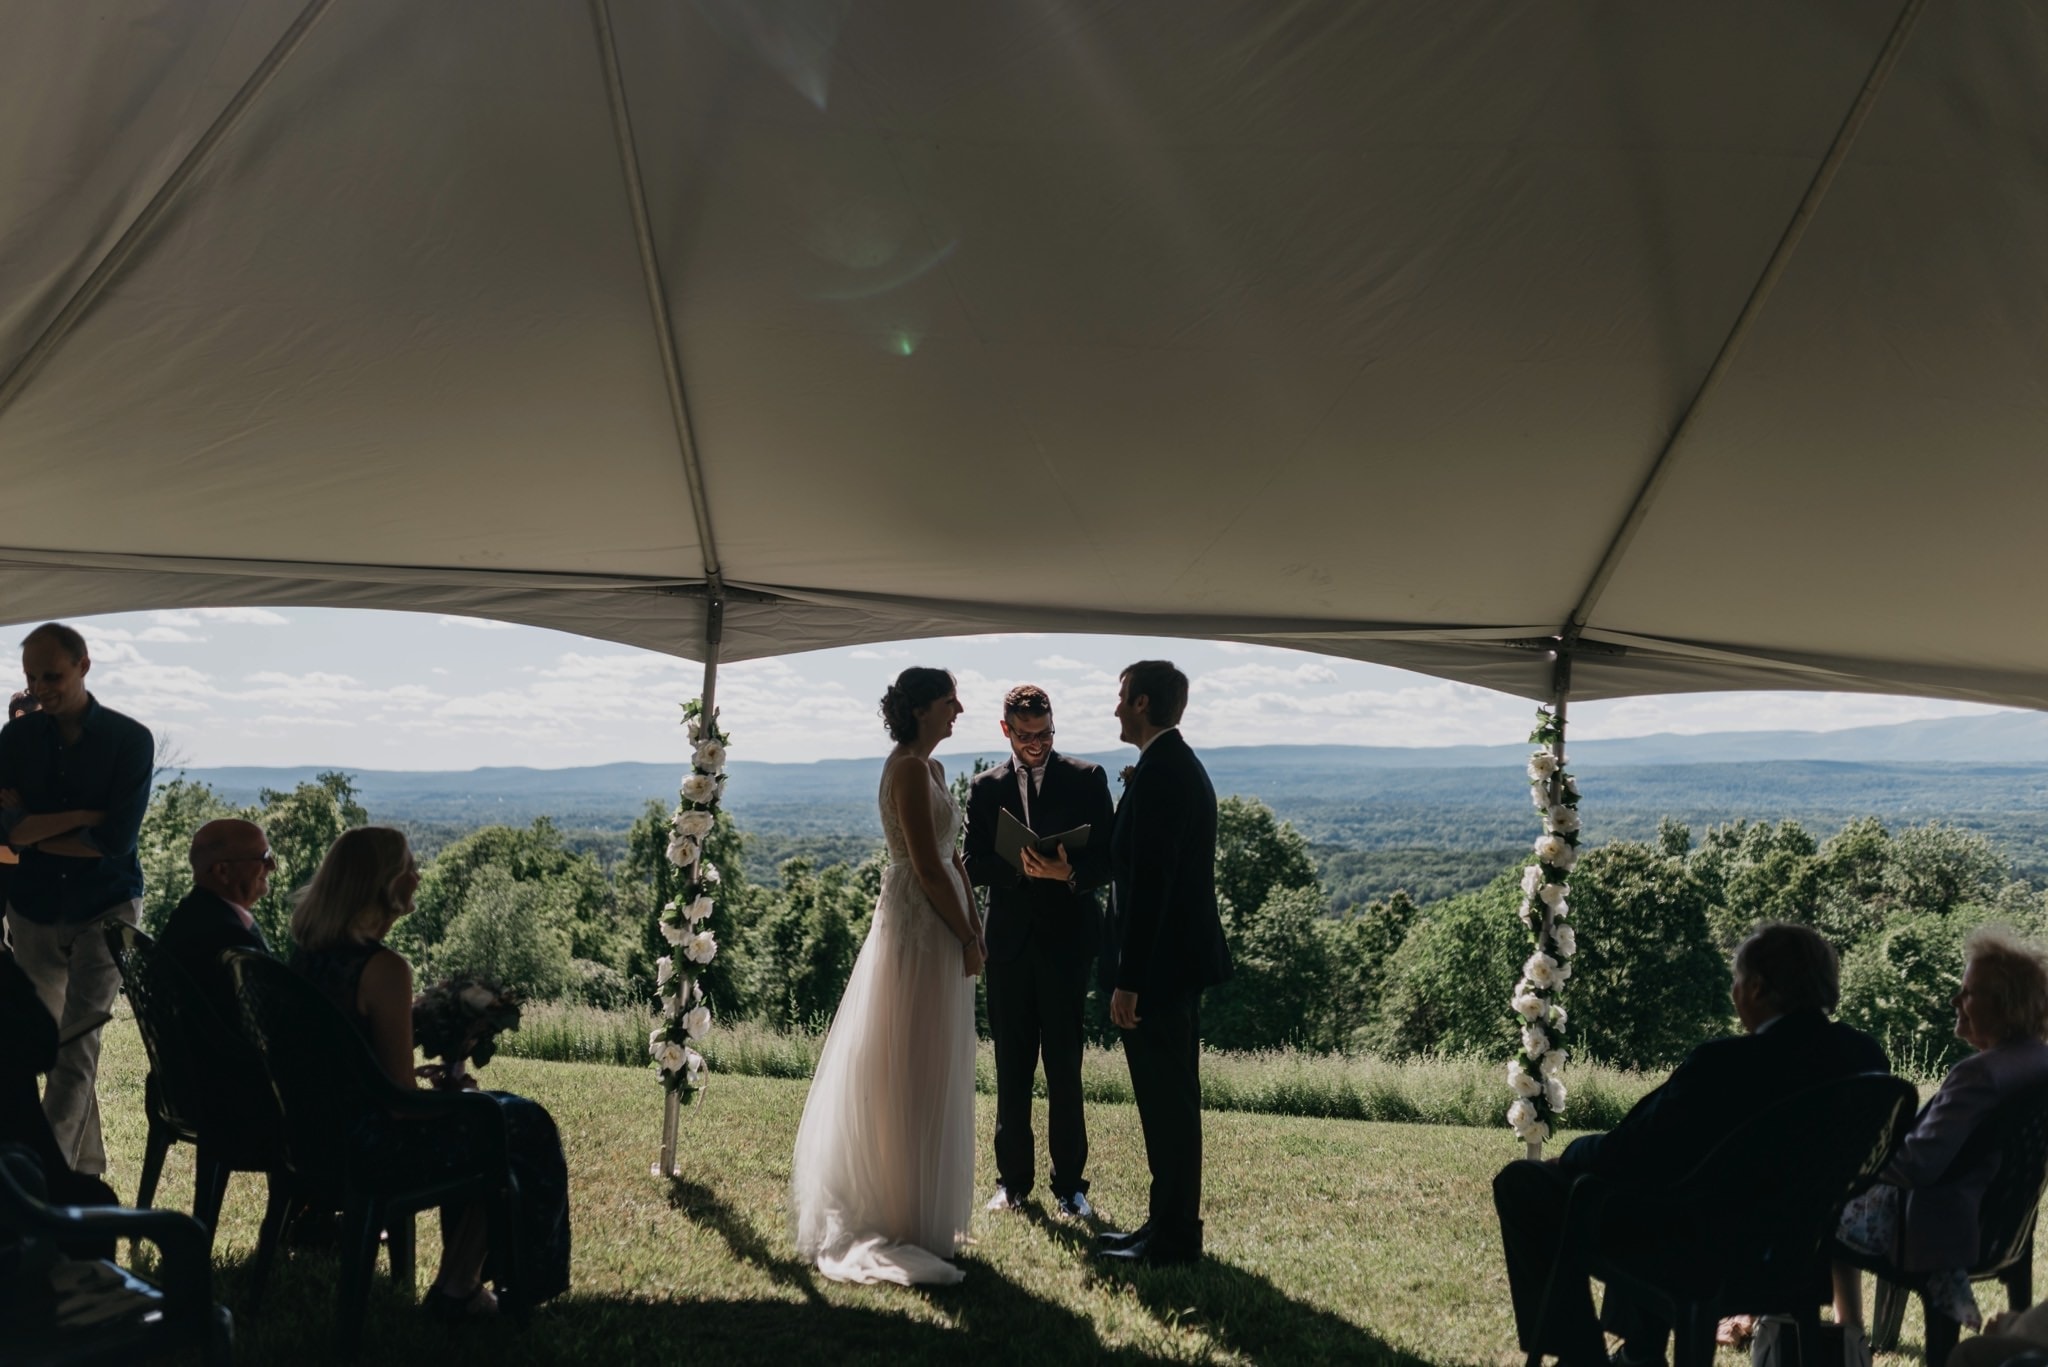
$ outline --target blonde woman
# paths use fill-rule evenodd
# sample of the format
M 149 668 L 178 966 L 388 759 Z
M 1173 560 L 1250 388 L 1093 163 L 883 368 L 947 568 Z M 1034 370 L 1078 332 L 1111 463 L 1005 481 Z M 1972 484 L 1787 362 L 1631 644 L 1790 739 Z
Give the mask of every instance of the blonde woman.
M 362 827 L 345 832 L 329 850 L 313 879 L 298 895 L 289 927 L 295 948 L 291 961 L 361 1032 L 387 1077 L 400 1088 L 417 1088 L 412 1021 L 413 981 L 410 963 L 381 942 L 399 918 L 411 912 L 421 874 L 403 833 L 388 827 Z M 566 1170 L 555 1125 L 540 1105 L 509 1094 L 491 1092 L 505 1116 L 513 1174 L 519 1183 L 519 1270 L 486 1268 L 486 1222 L 480 1204 L 442 1210 L 443 1251 L 440 1271 L 425 1303 L 430 1314 L 447 1320 L 495 1313 L 498 1299 L 482 1281 L 488 1269 L 503 1293 L 509 1285 L 530 1306 L 566 1289 L 569 1253 Z

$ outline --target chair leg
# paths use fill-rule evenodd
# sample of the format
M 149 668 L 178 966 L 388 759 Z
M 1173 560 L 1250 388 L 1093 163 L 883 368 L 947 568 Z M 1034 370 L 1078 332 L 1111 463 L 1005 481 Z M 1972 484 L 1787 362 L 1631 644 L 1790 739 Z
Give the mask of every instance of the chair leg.
M 2034 1258 L 2034 1239 L 2030 1232 L 2024 1249 L 2015 1265 L 2000 1277 L 2008 1298 L 2008 1308 L 2016 1311 L 2030 1307 L 2032 1303 L 2032 1277 Z
M 417 1283 L 416 1224 L 416 1212 L 406 1211 L 390 1217 L 386 1223 L 386 1237 L 391 1279 L 395 1287 L 410 1300 L 415 1295 Z
M 1683 1308 L 1678 1323 L 1674 1328 L 1673 1367 L 1711 1367 L 1715 1353 L 1714 1335 L 1719 1320 L 1709 1314 L 1705 1305 L 1694 1303 Z
M 1796 1325 L 1798 1361 L 1800 1367 L 1836 1367 L 1826 1361 L 1822 1343 L 1820 1314 L 1817 1306 L 1808 1306 L 1796 1311 L 1793 1317 Z
M 1926 1296 L 1921 1296 L 1925 1328 L 1925 1367 L 1944 1367 L 1960 1336 L 1960 1324 L 1929 1305 Z
M 136 1200 L 136 1208 L 151 1209 L 168 1151 L 175 1138 L 169 1127 L 153 1117 L 148 1122 L 144 1160 Z
M 1869 1322 L 1869 1342 L 1874 1351 L 1888 1352 L 1896 1348 L 1900 1338 L 1902 1324 L 1909 1293 L 1907 1289 L 1881 1275 L 1874 1277 L 1875 1284 L 1871 1318 Z
M 252 1311 L 259 1305 L 272 1266 L 283 1241 L 293 1199 L 289 1182 L 278 1172 L 267 1174 L 267 1199 L 246 1300 L 248 1308 Z
M 233 1359 L 234 1325 L 231 1312 L 224 1306 L 215 1305 L 212 1309 L 203 1359 L 208 1367 L 232 1367 Z
M 230 1167 L 202 1144 L 198 1149 L 195 1169 L 194 1218 L 207 1229 L 210 1240 L 215 1230 L 231 1173 Z
M 373 1201 L 354 1199 L 344 1211 L 337 1313 L 336 1336 L 343 1359 L 352 1360 L 359 1349 L 368 1300 L 369 1284 L 375 1261 L 382 1214 Z

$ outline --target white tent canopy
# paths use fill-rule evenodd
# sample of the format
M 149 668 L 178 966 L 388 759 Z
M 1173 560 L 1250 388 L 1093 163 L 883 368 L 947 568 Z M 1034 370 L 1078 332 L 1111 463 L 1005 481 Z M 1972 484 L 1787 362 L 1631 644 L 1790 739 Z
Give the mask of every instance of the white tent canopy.
M 1574 696 L 1721 688 L 1873 689 L 2048 706 L 2048 618 L 2035 533 L 2048 471 L 2048 10 L 2024 0 L 1934 0 L 1917 16 L 1871 0 L 1445 5 L 1436 0 L 312 0 L 16 0 L 0 13 L 0 615 L 20 619 L 178 605 L 335 605 L 478 614 L 698 655 L 708 587 L 724 598 L 727 659 L 937 633 L 1022 629 L 1214 636 L 1309 648 L 1543 697 L 1552 683 L 1543 645 L 1585 604 Z

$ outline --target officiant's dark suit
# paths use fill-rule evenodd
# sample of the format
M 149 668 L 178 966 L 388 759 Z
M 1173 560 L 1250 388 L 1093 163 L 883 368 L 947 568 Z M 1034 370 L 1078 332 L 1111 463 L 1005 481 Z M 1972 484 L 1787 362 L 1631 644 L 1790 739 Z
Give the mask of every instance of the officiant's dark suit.
M 1711 1040 L 1693 1049 L 1664 1083 L 1641 1099 L 1612 1130 L 1575 1139 L 1552 1163 L 1511 1162 L 1493 1185 L 1522 1347 L 1530 1352 L 1558 1247 L 1569 1186 L 1580 1175 L 1596 1173 L 1648 1194 L 1678 1183 L 1742 1117 L 1807 1089 L 1865 1072 L 1887 1072 L 1887 1055 L 1871 1037 L 1826 1015 L 1838 1000 L 1838 971 L 1832 948 L 1808 927 L 1772 924 L 1751 937 L 1736 951 L 1736 1008 L 1750 1029 L 1742 1035 Z M 1543 1350 L 1559 1354 L 1564 1364 L 1607 1361 L 1600 1323 L 1630 1342 L 1632 1359 L 1653 1360 L 1670 1329 L 1610 1290 L 1601 1320 L 1596 1320 L 1585 1273 L 1565 1268 Z M 1669 1229 L 1641 1214 L 1640 1202 L 1602 1231 L 1603 1242 L 1663 1259 L 1682 1257 L 1692 1231 Z
M 1033 1080 L 1042 1051 L 1046 1080 L 1051 1186 L 1057 1198 L 1069 1198 L 1086 1191 L 1085 1166 L 1088 1152 L 1081 1081 L 1087 987 L 1101 931 L 1097 890 L 1109 881 L 1108 838 L 1113 812 L 1106 775 L 1100 766 L 1048 751 L 1036 779 L 1017 756 L 975 777 L 970 788 L 964 840 L 965 859 L 972 884 L 988 888 L 986 991 L 998 1086 L 994 1147 L 999 1182 L 1010 1200 L 1020 1200 L 1033 1186 L 1035 1167 L 1032 1126 Z M 1007 811 L 1038 835 L 1055 835 L 1088 824 L 1092 835 L 1086 847 L 1068 852 L 1071 882 L 1025 876 L 996 851 L 1001 811 Z
M 1108 1254 L 1158 1262 L 1186 1261 L 1201 1255 L 1201 1137 L 1199 1059 L 1199 1001 L 1202 990 L 1227 980 L 1232 968 L 1218 909 L 1214 873 L 1217 827 L 1217 799 L 1205 769 L 1177 728 L 1186 690 L 1185 676 L 1165 665 L 1180 695 L 1156 720 L 1174 724 L 1152 737 L 1129 774 L 1115 819 L 1111 859 L 1118 921 L 1115 984 L 1118 995 L 1135 994 L 1136 1024 L 1123 1027 L 1123 1040 L 1152 1177 L 1146 1226 Z M 1143 684 L 1148 663 L 1127 671 L 1125 707 Z

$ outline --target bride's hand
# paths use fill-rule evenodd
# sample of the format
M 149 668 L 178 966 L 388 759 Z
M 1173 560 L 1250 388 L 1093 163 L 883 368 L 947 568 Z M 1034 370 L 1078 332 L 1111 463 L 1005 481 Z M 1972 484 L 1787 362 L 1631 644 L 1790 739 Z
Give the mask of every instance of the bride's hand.
M 963 944 L 964 974 L 971 978 L 980 976 L 984 966 L 986 957 L 985 949 L 978 936 L 977 938 Z

